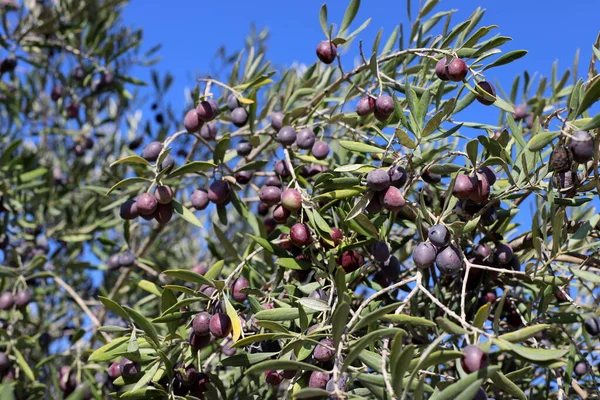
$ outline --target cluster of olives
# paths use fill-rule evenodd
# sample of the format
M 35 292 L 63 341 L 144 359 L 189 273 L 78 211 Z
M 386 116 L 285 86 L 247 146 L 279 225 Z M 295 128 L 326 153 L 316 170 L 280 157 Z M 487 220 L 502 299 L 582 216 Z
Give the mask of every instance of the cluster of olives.
M 493 171 L 488 167 L 478 168 L 475 174 L 471 176 L 463 174 L 457 175 L 453 189 L 452 194 L 459 199 L 464 200 L 468 199 L 478 204 L 486 202 L 489 198 L 491 187 L 496 181 L 496 177 Z
M 200 101 L 196 108 L 187 112 L 184 118 L 184 126 L 188 133 L 195 133 L 200 131 L 201 137 L 207 140 L 215 140 L 217 132 L 215 123 L 211 123 L 219 114 L 220 111 L 219 106 L 214 99 L 210 99 Z M 242 127 L 248 122 L 248 113 L 241 105 L 236 96 L 230 95 L 227 100 L 227 106 L 231 113 L 230 117 L 233 124 L 237 127 Z
M 594 138 L 586 131 L 575 131 L 571 136 L 566 146 L 560 143 L 556 146 L 550 156 L 549 162 L 551 170 L 555 172 L 554 181 L 561 189 L 569 189 L 573 188 L 577 185 L 579 180 L 576 172 L 572 170 L 573 163 L 585 164 L 593 159 L 594 151 Z
M 291 126 L 284 126 L 280 128 L 277 123 L 272 123 L 272 125 L 277 132 L 277 139 L 284 147 L 289 147 L 295 144 L 299 149 L 310 150 L 312 154 L 316 159 L 321 160 L 325 159 L 329 153 L 329 148 L 328 144 L 322 141 L 317 141 L 315 134 L 311 129 L 305 128 L 298 132 Z M 279 121 L 279 116 L 277 116 L 271 121 Z
M 439 271 L 444 275 L 453 275 L 459 272 L 463 268 L 464 264 L 463 258 L 461 252 L 455 247 L 450 244 L 451 235 L 447 227 L 443 225 L 434 225 L 428 231 L 428 241 L 419 243 L 413 250 L 413 261 L 418 268 L 424 269 L 432 267 L 435 264 Z
M 357 104 L 356 113 L 361 117 L 365 117 L 371 114 L 373 114 L 378 121 L 387 121 L 394 111 L 394 102 L 392 97 L 388 95 L 383 94 L 376 98 L 376 99 L 370 96 L 365 96 L 361 98 Z
M 462 59 L 443 56 L 437 63 L 435 67 L 435 74 L 440 80 L 447 81 L 459 82 L 464 80 L 468 73 L 468 68 L 466 64 Z M 481 104 L 490 105 L 494 103 L 496 96 L 495 87 L 490 83 L 486 81 L 476 82 L 476 89 L 477 93 L 476 98 Z
M 26 290 L 19 290 L 13 296 L 13 293 L 9 291 L 3 292 L 0 296 L 0 310 L 8 311 L 15 307 L 19 309 L 25 309 L 32 299 L 32 294 L 29 290 L 25 289 Z
M 384 208 L 392 212 L 397 212 L 401 210 L 406 203 L 405 199 L 400 189 L 406 182 L 408 178 L 406 171 L 401 166 L 393 166 L 386 170 L 377 168 L 372 170 L 367 174 L 366 181 L 366 186 L 373 192 L 373 196 L 367 205 L 366 210 L 371 213 L 378 213 Z

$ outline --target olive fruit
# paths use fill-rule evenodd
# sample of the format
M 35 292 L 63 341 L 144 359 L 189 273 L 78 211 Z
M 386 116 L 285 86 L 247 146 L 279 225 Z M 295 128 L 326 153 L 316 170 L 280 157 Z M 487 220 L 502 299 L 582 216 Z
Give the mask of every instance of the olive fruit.
M 210 323 L 212 316 L 207 312 L 199 312 L 194 318 L 192 322 L 192 329 L 194 334 L 199 335 L 208 335 L 210 332 Z
M 390 185 L 390 178 L 389 174 L 385 171 L 381 169 L 373 169 L 368 173 L 366 178 L 367 186 L 372 190 L 377 191 L 381 191 L 387 189 Z
M 212 316 L 209 326 L 209 329 L 212 335 L 217 338 L 223 338 L 230 334 L 232 328 L 232 324 L 231 320 L 227 314 L 217 313 Z
M 428 238 L 432 244 L 438 247 L 444 247 L 448 245 L 450 240 L 450 233 L 447 227 L 443 225 L 435 225 L 428 229 Z
M 191 203 L 193 207 L 197 210 L 203 210 L 207 207 L 209 203 L 209 199 L 207 191 L 203 189 L 196 189 L 192 192 L 191 199 Z
M 336 45 L 327 40 L 326 41 L 322 41 L 318 44 L 316 49 L 316 53 L 318 57 L 323 63 L 328 64 L 332 64 L 335 59 L 337 55 L 337 50 Z
M 484 352 L 481 348 L 475 345 L 467 345 L 463 350 L 463 357 L 461 360 L 461 364 L 464 371 L 469 374 L 488 367 L 489 361 L 488 354 Z
M 435 264 L 439 271 L 444 275 L 452 275 L 457 273 L 463 266 L 463 261 L 461 253 L 454 246 L 449 246 L 444 249 L 439 251 L 436 257 Z
M 436 247 L 432 244 L 428 242 L 420 242 L 414 249 L 412 254 L 414 263 L 417 267 L 425 269 L 431 267 L 434 263 L 436 259 L 437 251 Z

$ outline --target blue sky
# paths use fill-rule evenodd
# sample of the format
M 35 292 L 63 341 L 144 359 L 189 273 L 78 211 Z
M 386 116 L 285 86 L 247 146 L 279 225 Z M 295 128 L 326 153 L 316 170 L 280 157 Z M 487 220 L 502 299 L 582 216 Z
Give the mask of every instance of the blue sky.
M 211 72 L 210 61 L 221 44 L 231 51 L 241 48 L 252 21 L 259 29 L 268 26 L 271 34 L 268 57 L 277 65 L 290 65 L 296 61 L 310 64 L 316 59 L 314 51 L 317 43 L 324 38 L 319 24 L 318 15 L 322 0 L 287 1 L 263 0 L 237 0 L 217 1 L 179 0 L 166 3 L 158 0 L 132 0 L 125 10 L 126 22 L 144 28 L 144 45 L 148 48 L 157 43 L 163 43 L 161 63 L 156 68 L 173 73 L 175 80 L 169 99 L 176 107 L 184 105 L 183 87 L 192 87 L 195 75 Z M 581 49 L 580 74 L 586 70 L 591 52 L 591 46 L 598 33 L 597 17 L 600 5 L 596 0 L 558 1 L 505 0 L 499 1 L 441 0 L 434 12 L 454 8 L 459 10 L 453 22 L 463 22 L 478 5 L 487 10 L 481 24 L 498 26 L 497 32 L 515 39 L 505 46 L 505 50 L 524 49 L 530 50 L 528 56 L 507 66 L 491 70 L 491 76 L 510 88 L 513 77 L 523 70 L 536 71 L 548 76 L 553 62 L 559 59 L 559 67 L 571 66 L 576 49 Z M 388 36 L 396 25 L 402 22 L 407 26 L 406 2 L 401 0 L 363 0 L 353 28 L 371 16 L 371 25 L 359 36 L 367 44 L 371 44 L 379 28 L 384 28 L 384 39 Z M 330 21 L 340 23 L 348 0 L 327 0 Z M 347 58 L 351 62 L 359 43 L 355 40 Z M 417 2 L 413 0 L 413 15 L 417 7 Z

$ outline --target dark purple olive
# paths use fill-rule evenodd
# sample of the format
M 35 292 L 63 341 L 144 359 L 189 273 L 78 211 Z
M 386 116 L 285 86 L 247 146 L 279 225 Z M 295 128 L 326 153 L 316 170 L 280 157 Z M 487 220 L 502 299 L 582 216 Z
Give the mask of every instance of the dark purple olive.
M 208 140 L 215 140 L 216 137 L 218 132 L 217 131 L 217 127 L 215 122 L 209 122 L 211 123 L 204 124 L 200 129 L 200 135 L 203 139 Z
M 277 135 L 277 140 L 285 146 L 290 146 L 296 142 L 297 134 L 296 130 L 293 127 L 289 126 L 283 126 L 279 131 Z
M 284 177 L 289 177 L 291 174 L 286 164 L 283 160 L 278 160 L 275 164 L 274 168 L 276 173 L 281 177 L 286 178 Z
M 465 62 L 459 58 L 454 58 L 446 67 L 446 72 L 448 77 L 451 81 L 458 82 L 464 80 L 468 72 L 468 69 Z
M 385 241 L 379 241 L 375 242 L 372 248 L 372 254 L 376 261 L 377 261 L 381 263 L 385 262 L 390 256 L 390 249 L 388 245 Z
M 157 141 L 153 141 L 146 146 L 142 152 L 142 157 L 146 159 L 146 160 L 150 162 L 154 162 L 158 160 L 159 155 L 163 148 L 163 144 Z
M 312 238 L 309 229 L 307 225 L 302 223 L 296 223 L 291 227 L 290 232 L 290 240 L 295 244 L 299 246 L 304 246 L 308 245 L 312 242 Z
M 250 154 L 253 148 L 249 141 L 245 140 L 241 140 L 236 146 L 236 151 L 238 155 L 242 157 L 247 156 Z
M 206 347 L 210 344 L 211 336 L 209 335 L 197 335 L 192 331 L 189 336 L 188 340 L 190 344 L 190 346 L 197 350 L 198 350 L 202 349 Z
M 194 318 L 192 322 L 192 329 L 194 334 L 199 335 L 208 335 L 210 332 L 210 321 L 212 317 L 208 312 L 199 312 Z
M 439 271 L 444 275 L 454 275 L 462 269 L 464 263 L 463 260 L 462 255 L 454 246 L 449 246 L 444 249 L 438 252 L 435 263 Z
M 242 127 L 247 123 L 248 119 L 248 114 L 246 110 L 242 107 L 238 107 L 231 112 L 231 120 L 233 124 L 237 127 Z
M 363 117 L 368 115 L 372 113 L 375 109 L 375 100 L 374 98 L 369 96 L 365 96 L 360 99 L 357 105 L 357 107 L 356 111 L 359 116 Z
M 594 140 L 588 132 L 584 131 L 577 131 L 573 133 L 568 145 L 573 155 L 573 159 L 578 163 L 583 164 L 593 159 L 594 151 Z
M 271 206 L 275 205 L 279 203 L 281 199 L 281 191 L 278 187 L 274 186 L 264 186 L 259 192 L 259 197 L 262 202 L 266 204 Z
M 428 242 L 420 242 L 414 249 L 412 254 L 414 263 L 417 267 L 425 269 L 431 267 L 434 263 L 436 259 L 437 252 L 437 248 L 432 244 Z
M 166 204 L 158 204 L 156 211 L 154 214 L 154 217 L 157 222 L 162 225 L 167 224 L 171 219 L 173 215 L 173 205 L 170 203 Z
M 124 378 L 132 378 L 139 374 L 141 370 L 139 363 L 130 360 L 126 358 L 122 358 L 119 363 L 119 366 L 121 374 Z
M 283 126 L 284 114 L 281 112 L 275 112 L 271 114 L 271 126 L 278 132 Z
M 388 169 L 388 174 L 390 178 L 390 184 L 395 187 L 400 188 L 404 186 L 408 180 L 408 173 L 403 167 L 399 166 L 395 166 Z
M 468 374 L 473 373 L 477 371 L 488 367 L 489 361 L 488 354 L 475 345 L 467 345 L 463 350 L 463 357 L 461 360 L 461 364 L 464 371 Z
M 211 317 L 209 328 L 212 335 L 217 338 L 223 338 L 230 334 L 232 328 L 232 324 L 231 320 L 227 314 L 219 313 L 215 313 L 212 318 Z
M 245 184 L 249 183 L 253 176 L 254 172 L 255 171 L 247 170 L 242 170 L 244 171 L 239 171 L 234 174 L 237 183 L 241 184 Z
M 332 64 L 335 59 L 337 55 L 337 50 L 336 45 L 327 40 L 325 41 L 321 41 L 318 45 L 316 49 L 316 53 L 318 57 L 323 63 L 328 64 Z
M 450 233 L 448 229 L 443 225 L 433 225 L 428 231 L 428 238 L 432 244 L 440 248 L 445 247 L 449 244 L 450 240 Z
M 230 196 L 230 191 L 229 182 L 222 180 L 215 180 L 210 186 L 208 192 L 208 199 L 215 204 L 221 204 L 225 203 L 229 200 Z
M 199 131 L 203 125 L 203 122 L 196 111 L 196 109 L 192 109 L 187 112 L 184 118 L 184 126 L 188 133 L 194 133 Z
M 316 345 L 313 354 L 314 359 L 320 362 L 326 362 L 332 359 L 335 353 L 335 344 L 332 339 L 326 338 L 320 341 L 318 345 Z
M 386 189 L 390 186 L 390 178 L 389 174 L 385 171 L 381 169 L 372 169 L 367 175 L 366 181 L 367 183 L 367 187 L 372 190 L 377 191 L 382 191 Z
M 481 93 L 476 96 L 476 98 L 481 104 L 486 105 L 490 105 L 494 103 L 496 99 L 496 94 L 495 87 L 490 83 L 486 81 L 484 81 L 477 83 L 476 92 Z
M 250 285 L 248 280 L 244 277 L 239 277 L 233 281 L 232 288 L 232 296 L 235 301 L 240 302 L 245 301 L 248 297 L 247 293 L 242 292 L 242 289 L 249 288 Z
M 13 294 L 10 292 L 4 292 L 0 297 L 0 309 L 6 311 L 12 309 L 13 305 L 14 305 L 15 301 Z
M 140 215 L 151 215 L 155 212 L 158 205 L 158 201 L 156 199 L 152 194 L 148 193 L 143 193 L 138 196 L 136 202 L 137 210 Z
M 131 199 L 129 200 L 128 200 L 120 206 L 120 217 L 125 220 L 132 220 L 138 217 L 138 213 L 137 204 L 136 200 L 132 199 Z
M 296 139 L 296 143 L 299 149 L 311 150 L 316 140 L 315 134 L 310 128 L 306 128 L 301 130 L 297 134 Z
M 329 153 L 329 145 L 326 143 L 322 141 L 316 141 L 313 145 L 311 151 L 312 155 L 317 159 L 320 160 L 324 160 L 327 156 Z
M 208 194 L 206 190 L 202 189 L 197 189 L 192 192 L 191 199 L 191 203 L 193 207 L 197 210 L 203 210 L 208 206 L 209 202 Z
M 436 75 L 440 80 L 447 81 L 450 79 L 448 76 L 446 69 L 447 63 L 447 58 L 443 57 L 436 63 L 435 70 Z

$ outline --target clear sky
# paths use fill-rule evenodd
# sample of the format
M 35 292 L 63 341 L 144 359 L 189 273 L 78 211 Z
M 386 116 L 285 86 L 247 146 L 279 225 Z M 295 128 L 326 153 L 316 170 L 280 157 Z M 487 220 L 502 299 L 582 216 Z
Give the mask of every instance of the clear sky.
M 215 1 L 179 0 L 167 2 L 156 0 L 132 0 L 125 12 L 126 22 L 143 28 L 146 48 L 162 42 L 162 62 L 156 67 L 162 71 L 170 71 L 176 77 L 170 99 L 176 107 L 184 105 L 183 87 L 192 87 L 195 74 L 211 73 L 210 61 L 221 44 L 231 51 L 241 48 L 252 21 L 259 29 L 268 26 L 271 34 L 268 56 L 277 65 L 291 65 L 294 61 L 309 64 L 315 61 L 315 45 L 324 38 L 319 24 L 318 13 L 323 0 L 284 1 L 266 0 L 227 0 Z M 505 46 L 504 50 L 525 49 L 530 52 L 526 57 L 507 66 L 491 70 L 490 75 L 508 89 L 514 77 L 523 70 L 536 71 L 548 76 L 553 62 L 558 59 L 560 68 L 571 66 L 576 49 L 581 49 L 580 75 L 587 70 L 592 45 L 598 33 L 599 0 L 574 0 L 569 2 L 553 0 L 441 0 L 433 12 L 453 9 L 459 9 L 453 21 L 457 23 L 466 19 L 478 5 L 487 10 L 481 24 L 500 26 L 494 31 L 515 39 Z M 371 16 L 371 25 L 359 36 L 367 44 L 371 44 L 378 30 L 383 27 L 385 39 L 398 23 L 408 24 L 405 0 L 363 0 L 353 28 Z M 339 23 L 349 0 L 327 0 L 330 21 Z M 355 41 L 349 53 L 354 54 L 359 43 Z M 413 1 L 413 15 L 417 7 L 418 1 Z

